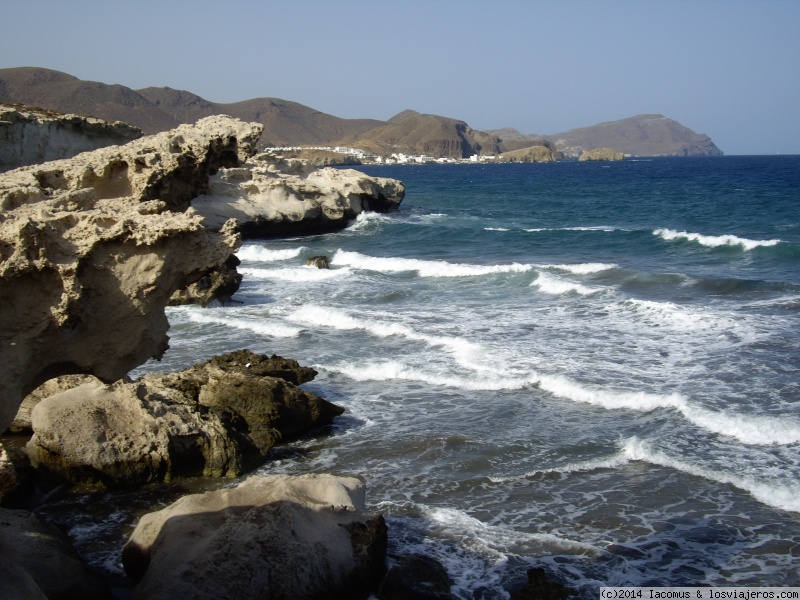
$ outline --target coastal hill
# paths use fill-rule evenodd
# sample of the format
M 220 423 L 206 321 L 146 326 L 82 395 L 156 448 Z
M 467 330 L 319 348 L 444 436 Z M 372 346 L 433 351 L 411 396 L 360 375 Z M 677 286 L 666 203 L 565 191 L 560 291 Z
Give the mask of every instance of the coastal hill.
M 718 156 L 724 154 L 706 134 L 698 134 L 677 122 L 660 114 L 645 114 L 624 119 L 571 130 L 563 133 L 545 136 L 549 140 L 555 143 L 556 148 L 568 156 L 579 156 L 582 152 L 602 148 L 612 148 L 625 154 L 643 156 L 673 155 L 678 156 Z
M 462 120 L 407 110 L 386 121 L 371 119 L 345 119 L 330 115 L 298 103 L 276 98 L 256 98 L 233 103 L 213 103 L 191 92 L 164 87 L 134 90 L 123 85 L 86 81 L 62 72 L 36 67 L 0 68 L 0 102 L 19 103 L 69 113 L 91 116 L 111 121 L 122 121 L 140 128 L 146 134 L 156 133 L 212 115 L 225 114 L 250 122 L 258 122 L 265 126 L 260 141 L 261 146 L 344 145 L 387 156 L 393 153 L 422 154 L 438 157 L 465 158 L 474 154 L 493 155 L 534 146 L 544 146 L 570 157 L 595 148 L 610 147 L 626 154 L 642 156 L 665 155 L 718 155 L 723 154 L 706 135 L 698 134 L 676 122 L 660 115 L 643 115 L 550 135 L 525 135 L 512 128 L 489 131 L 474 130 Z

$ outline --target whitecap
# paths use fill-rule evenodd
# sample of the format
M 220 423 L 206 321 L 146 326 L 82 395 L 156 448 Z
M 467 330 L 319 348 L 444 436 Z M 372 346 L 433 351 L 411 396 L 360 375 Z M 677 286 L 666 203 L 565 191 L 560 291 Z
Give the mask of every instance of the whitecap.
M 653 235 L 660 237 L 667 241 L 679 240 L 682 239 L 695 242 L 707 247 L 714 248 L 725 246 L 741 246 L 746 250 L 752 250 L 758 247 L 766 247 L 775 246 L 783 241 L 779 239 L 765 240 L 755 240 L 744 238 L 729 234 L 725 235 L 715 236 L 706 235 L 698 233 L 692 233 L 684 231 L 680 232 L 674 230 L 661 228 L 653 231 Z
M 591 274 L 619 268 L 619 265 L 612 263 L 579 263 L 577 264 L 546 264 L 536 265 L 537 268 L 548 269 L 568 272 L 579 275 Z
M 373 230 L 381 225 L 390 221 L 390 217 L 380 213 L 368 211 L 366 211 L 359 214 L 356 218 L 346 229 L 348 231 L 368 231 Z
M 677 470 L 698 477 L 719 483 L 734 486 L 750 494 L 757 500 L 767 505 L 790 511 L 800 512 L 800 483 L 792 478 L 771 476 L 768 481 L 762 481 L 746 472 L 734 473 L 726 472 L 717 468 L 710 468 L 691 464 L 685 461 L 673 458 L 659 451 L 652 448 L 643 440 L 633 437 L 624 441 L 622 445 L 625 456 L 631 460 L 644 462 Z
M 481 265 L 454 263 L 437 260 L 426 260 L 395 257 L 374 257 L 350 251 L 338 250 L 331 261 L 331 264 L 342 266 L 349 266 L 360 269 L 387 273 L 400 272 L 416 272 L 422 277 L 470 277 L 501 273 L 522 273 L 532 270 L 532 265 L 515 263 L 503 265 Z
M 285 325 L 281 323 L 261 320 L 257 321 L 247 319 L 235 318 L 231 316 L 223 317 L 214 315 L 211 311 L 204 310 L 202 311 L 188 311 L 186 314 L 188 320 L 196 323 L 221 325 L 227 327 L 252 332 L 256 334 L 269 337 L 286 338 L 291 338 L 298 337 L 302 331 L 302 329 Z
M 237 269 L 241 274 L 255 279 L 268 280 L 277 280 L 295 282 L 305 282 L 325 280 L 334 278 L 345 277 L 351 274 L 351 269 L 347 268 L 335 269 L 320 269 L 315 266 L 302 266 L 273 269 L 250 268 L 248 267 Z
M 489 374 L 481 376 L 474 373 L 454 374 L 442 371 L 432 371 L 408 365 L 400 361 L 386 360 L 372 363 L 359 362 L 355 363 L 343 363 L 328 365 L 319 365 L 319 367 L 327 371 L 341 374 L 355 381 L 389 381 L 393 380 L 419 382 L 435 386 L 440 386 L 473 391 L 497 391 L 521 389 L 536 382 L 536 376 L 513 378 Z
M 529 285 L 538 288 L 542 292 L 553 295 L 561 295 L 571 293 L 576 293 L 580 295 L 590 295 L 604 292 L 604 288 L 594 288 L 578 283 L 566 280 L 544 273 L 538 273 L 537 278 Z
M 271 262 L 287 260 L 297 257 L 308 248 L 303 247 L 280 249 L 270 249 L 260 245 L 252 244 L 244 244 L 235 255 L 243 262 Z

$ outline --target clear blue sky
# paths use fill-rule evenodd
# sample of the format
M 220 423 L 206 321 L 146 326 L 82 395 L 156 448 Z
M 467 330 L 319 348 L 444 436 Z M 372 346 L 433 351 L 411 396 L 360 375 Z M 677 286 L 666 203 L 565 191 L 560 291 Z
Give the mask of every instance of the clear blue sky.
M 293 100 L 338 117 L 387 119 L 406 108 L 458 118 L 477 129 L 515 128 L 524 133 L 548 134 L 645 113 L 660 113 L 712 138 L 726 154 L 800 153 L 800 0 L 225 0 L 3 0 L 1 14 L 0 67 L 39 66 L 63 71 L 83 79 L 134 87 L 163 86 L 189 90 L 217 103 L 267 96 Z

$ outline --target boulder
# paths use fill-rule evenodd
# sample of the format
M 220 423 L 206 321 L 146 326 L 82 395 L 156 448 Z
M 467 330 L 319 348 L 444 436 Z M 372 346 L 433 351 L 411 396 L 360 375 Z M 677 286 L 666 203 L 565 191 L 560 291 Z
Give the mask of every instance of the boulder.
M 598 148 L 582 152 L 578 161 L 619 161 L 624 160 L 624 154 L 611 148 Z
M 214 598 L 218 600 L 245 600 L 267 598 L 274 600 L 366 598 L 383 577 L 387 542 L 387 531 L 383 517 L 366 515 L 364 484 L 359 479 L 329 475 L 304 475 L 299 477 L 279 476 L 252 476 L 238 486 L 184 497 L 166 508 L 142 517 L 123 550 L 123 564 L 128 574 L 138 583 L 133 593 L 133 600 L 173 600 L 177 598 Z
M 270 159 L 265 154 L 249 162 L 245 168 L 223 169 L 212 179 L 208 193 L 194 200 L 192 205 L 205 219 L 205 225 L 217 231 L 230 219 L 236 220 L 238 231 L 246 238 L 252 238 L 315 233 L 343 228 L 364 211 L 387 212 L 399 207 L 405 192 L 403 184 L 393 179 L 368 176 L 352 169 L 325 168 L 308 172 L 308 166 L 291 160 Z
M 142 136 L 141 130 L 122 122 L 109 122 L 94 118 L 56 112 L 18 104 L 0 104 L 0 172 L 28 165 L 49 161 L 73 157 L 79 153 L 113 145 L 125 144 Z
M 211 232 L 202 225 L 202 218 L 188 207 L 192 198 L 208 189 L 208 178 L 220 168 L 235 166 L 252 154 L 262 127 L 219 115 L 120 146 L 104 148 L 66 159 L 0 173 L 0 323 L 0 344 L 4 354 L 0 366 L 0 431 L 10 425 L 24 396 L 45 381 L 61 374 L 87 373 L 111 383 L 152 357 L 160 357 L 168 347 L 166 305 L 174 292 L 185 287 L 224 262 L 238 249 L 239 237 L 230 226 Z
M 301 383 L 311 380 L 317 371 L 277 356 L 259 355 L 243 350 L 210 359 L 184 371 L 168 374 L 149 374 L 132 383 L 121 381 L 111 385 L 88 383 L 42 400 L 32 411 L 33 436 L 26 446 L 31 462 L 40 471 L 70 482 L 115 487 L 127 487 L 191 476 L 235 477 L 262 463 L 274 443 L 295 438 L 310 429 L 330 423 L 343 409 L 297 387 Z
M 324 256 L 316 256 L 309 258 L 306 262 L 306 266 L 313 266 L 319 269 L 330 269 L 330 263 L 328 257 L 323 255 Z
M 99 576 L 90 571 L 73 549 L 67 537 L 60 530 L 42 521 L 30 512 L 20 510 L 0 509 L 0 588 L 4 599 L 32 600 L 42 598 L 49 600 L 73 600 L 77 598 L 88 598 L 103 600 L 112 598 L 109 588 Z
M 451 592 L 452 582 L 444 566 L 436 560 L 428 556 L 416 554 L 401 557 L 389 570 L 380 588 L 379 600 L 454 600 L 455 596 Z

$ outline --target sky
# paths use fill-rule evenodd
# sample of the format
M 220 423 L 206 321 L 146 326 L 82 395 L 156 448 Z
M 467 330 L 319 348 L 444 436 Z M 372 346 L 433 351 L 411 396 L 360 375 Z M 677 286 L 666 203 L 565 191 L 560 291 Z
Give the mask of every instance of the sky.
M 512 127 L 526 134 L 550 134 L 647 113 L 659 113 L 711 138 L 726 154 L 800 154 L 800 0 L 171 0 L 3 0 L 0 67 L 38 66 L 65 72 L 82 79 L 139 88 L 161 86 L 191 91 L 210 101 L 228 103 L 262 96 L 292 100 L 337 117 L 387 119 L 405 109 L 462 119 L 475 129 L 487 130 Z

